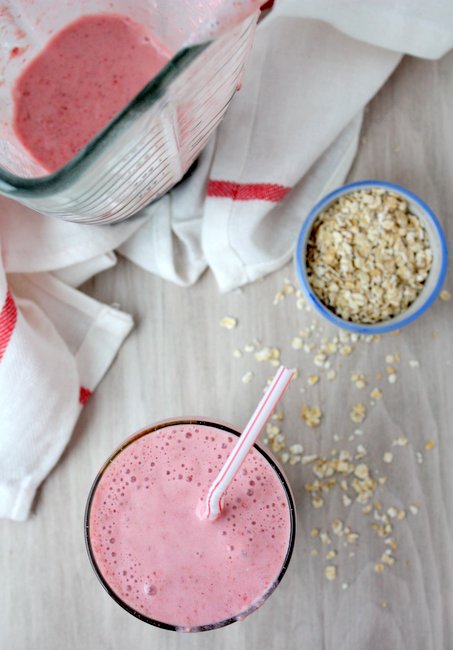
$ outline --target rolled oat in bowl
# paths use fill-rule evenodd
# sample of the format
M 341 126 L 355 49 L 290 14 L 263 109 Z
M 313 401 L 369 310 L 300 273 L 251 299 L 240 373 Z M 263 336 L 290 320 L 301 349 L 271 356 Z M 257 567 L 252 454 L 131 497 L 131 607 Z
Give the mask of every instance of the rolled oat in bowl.
M 429 236 L 420 218 L 411 212 L 408 201 L 397 192 L 379 187 L 367 187 L 341 195 L 318 214 L 314 221 L 307 241 L 305 262 L 307 279 L 315 295 L 327 308 L 344 321 L 363 324 L 375 324 L 393 319 L 410 307 L 420 294 L 430 273 L 433 257 Z

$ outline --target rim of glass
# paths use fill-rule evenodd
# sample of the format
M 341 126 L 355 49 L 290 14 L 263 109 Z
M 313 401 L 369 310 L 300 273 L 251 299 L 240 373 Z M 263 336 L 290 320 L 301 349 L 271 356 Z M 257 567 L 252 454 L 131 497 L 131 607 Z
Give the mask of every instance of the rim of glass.
M 296 245 L 295 254 L 296 272 L 300 283 L 311 305 L 327 320 L 338 327 L 360 334 L 384 334 L 402 328 L 414 321 L 427 311 L 437 297 L 445 281 L 448 264 L 448 250 L 445 234 L 437 217 L 431 208 L 417 195 L 409 189 L 394 183 L 374 179 L 352 182 L 342 186 L 331 192 L 316 203 L 309 213 L 299 233 Z M 321 211 L 326 208 L 339 197 L 358 189 L 370 188 L 373 187 L 379 188 L 397 192 L 418 206 L 424 214 L 425 218 L 431 222 L 438 238 L 440 261 L 438 278 L 429 296 L 417 310 L 401 320 L 389 319 L 373 324 L 367 325 L 344 320 L 328 308 L 315 294 L 307 277 L 305 261 L 305 252 L 309 234 L 314 222 Z M 417 298 L 422 295 L 422 291 Z
M 31 191 L 35 194 L 47 194 L 63 187 L 70 181 L 74 181 L 84 170 L 85 163 L 96 159 L 97 155 L 102 151 L 106 143 L 112 137 L 138 114 L 151 106 L 164 96 L 169 86 L 213 41 L 209 41 L 204 43 L 186 47 L 176 53 L 150 82 L 143 87 L 123 109 L 113 117 L 111 121 L 102 129 L 73 157 L 61 168 L 50 174 L 33 178 L 17 176 L 4 168 L 0 165 L 0 188 L 6 193 L 13 193 L 17 196 L 26 195 Z
M 235 616 L 216 623 L 186 628 L 182 626 L 178 626 L 153 619 L 137 611 L 122 600 L 113 590 L 105 579 L 96 562 L 90 539 L 90 517 L 92 501 L 99 483 L 110 464 L 127 447 L 144 436 L 166 427 L 182 424 L 201 425 L 213 426 L 239 437 L 242 433 L 225 422 L 219 420 L 194 417 L 181 417 L 161 421 L 140 430 L 123 441 L 108 458 L 102 466 L 94 480 L 88 495 L 84 516 L 84 536 L 87 553 L 92 567 L 98 579 L 111 598 L 131 615 L 146 623 L 160 628 L 178 632 L 200 632 L 213 630 L 221 628 L 241 620 L 255 611 L 270 597 L 282 580 L 286 572 L 294 550 L 296 530 L 296 508 L 289 484 L 277 462 L 259 444 L 255 443 L 254 447 L 264 458 L 276 473 L 283 487 L 288 503 L 290 526 L 290 532 L 287 551 L 279 575 L 257 602 L 242 612 L 238 612 Z

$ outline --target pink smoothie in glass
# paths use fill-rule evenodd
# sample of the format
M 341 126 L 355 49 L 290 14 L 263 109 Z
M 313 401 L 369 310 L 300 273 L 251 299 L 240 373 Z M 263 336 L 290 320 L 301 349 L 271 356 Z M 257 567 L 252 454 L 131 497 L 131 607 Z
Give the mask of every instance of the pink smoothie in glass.
M 17 137 L 31 156 L 50 172 L 55 171 L 66 163 L 104 127 L 123 108 L 130 102 L 133 98 L 170 59 L 170 54 L 149 32 L 145 27 L 126 16 L 115 14 L 84 15 L 58 32 L 22 72 L 13 89 L 14 111 L 14 129 Z
M 88 548 L 95 568 L 103 583 L 130 612 L 152 623 L 180 630 L 193 631 L 218 627 L 242 618 L 258 607 L 278 584 L 289 560 L 294 539 L 294 511 L 291 496 L 284 486 L 280 472 L 257 448 L 253 448 L 226 493 L 222 513 L 216 521 L 203 520 L 197 514 L 206 499 L 207 491 L 237 440 L 237 435 L 215 423 L 186 422 L 179 421 L 136 435 L 107 465 L 94 484 L 86 514 Z

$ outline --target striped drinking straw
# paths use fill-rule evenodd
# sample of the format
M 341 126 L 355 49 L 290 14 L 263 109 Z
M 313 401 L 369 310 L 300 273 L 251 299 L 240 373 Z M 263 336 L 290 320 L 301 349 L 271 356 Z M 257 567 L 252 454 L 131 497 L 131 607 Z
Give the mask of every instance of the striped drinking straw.
M 293 378 L 293 371 L 281 366 L 272 381 L 244 430 L 219 473 L 208 491 L 204 516 L 207 520 L 215 520 L 221 513 L 223 496 L 242 464 L 246 456 L 258 438 Z

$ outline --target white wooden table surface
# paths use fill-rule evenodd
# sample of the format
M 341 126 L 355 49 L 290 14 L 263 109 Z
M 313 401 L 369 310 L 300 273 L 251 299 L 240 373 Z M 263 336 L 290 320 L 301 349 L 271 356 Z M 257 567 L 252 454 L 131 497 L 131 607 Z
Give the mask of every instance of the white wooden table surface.
M 453 394 L 453 302 L 437 302 L 427 315 L 398 336 L 387 336 L 377 343 L 356 345 L 352 355 L 343 358 L 335 380 L 307 387 L 306 376 L 319 371 L 308 354 L 291 348 L 292 337 L 313 321 L 313 315 L 296 309 L 293 295 L 277 306 L 272 299 L 287 277 L 295 279 L 292 265 L 240 291 L 220 296 L 209 272 L 195 287 L 185 290 L 162 281 L 123 261 L 85 286 L 86 292 L 107 303 L 118 302 L 138 323 L 100 387 L 85 408 L 66 452 L 40 491 L 31 520 L 22 524 L 0 521 L 0 649 L 5 650 L 56 650 L 222 648 L 393 650 L 448 650 L 453 648 Z M 373 513 L 365 516 L 359 503 L 344 507 L 338 487 L 325 495 L 323 508 L 313 508 L 304 484 L 314 480 L 311 464 L 289 466 L 287 472 L 297 500 L 299 527 L 294 557 L 284 581 L 267 603 L 247 620 L 215 632 L 187 636 L 159 630 L 138 621 L 117 606 L 101 588 L 87 561 L 83 537 L 83 515 L 88 489 L 101 463 L 120 441 L 140 427 L 166 417 L 189 414 L 211 416 L 244 425 L 273 369 L 268 363 L 257 363 L 251 353 L 235 360 L 232 349 L 242 347 L 256 337 L 281 349 L 282 362 L 300 368 L 301 376 L 286 397 L 282 427 L 287 446 L 300 441 L 306 452 L 328 456 L 333 448 L 355 452 L 359 443 L 366 449 L 365 462 L 375 478 L 387 476 L 387 483 L 378 487 L 373 502 L 405 511 L 405 519 L 392 518 L 396 562 L 379 573 L 374 569 L 387 545 L 372 529 Z M 398 182 L 420 193 L 441 217 L 453 252 L 453 53 L 437 63 L 407 58 L 368 108 L 359 155 L 349 178 L 356 179 L 374 177 Z M 337 516 L 361 536 L 355 544 L 344 546 L 344 540 L 329 530 L 330 545 L 310 536 L 313 526 L 325 532 Z M 298 416 L 302 401 L 322 406 L 323 420 L 317 429 L 308 429 Z M 358 437 L 348 414 L 352 405 L 360 400 L 368 404 L 368 414 Z M 387 382 L 385 355 L 399 353 L 398 381 L 392 385 Z M 326 553 L 335 549 L 336 581 L 325 580 Z M 227 313 L 237 316 L 240 325 L 232 332 L 220 328 L 217 321 Z M 368 386 L 360 392 L 350 381 L 350 373 L 357 369 L 368 377 Z M 371 406 L 369 392 L 378 384 L 384 397 Z M 247 370 L 255 372 L 254 380 L 245 386 L 240 379 Z M 408 446 L 392 446 L 392 440 L 406 435 Z M 386 451 L 393 452 L 393 461 L 387 464 L 381 459 Z M 419 361 L 419 368 L 410 367 L 409 360 Z M 434 449 L 425 449 L 426 442 L 433 441 Z M 417 515 L 408 507 L 417 504 Z

